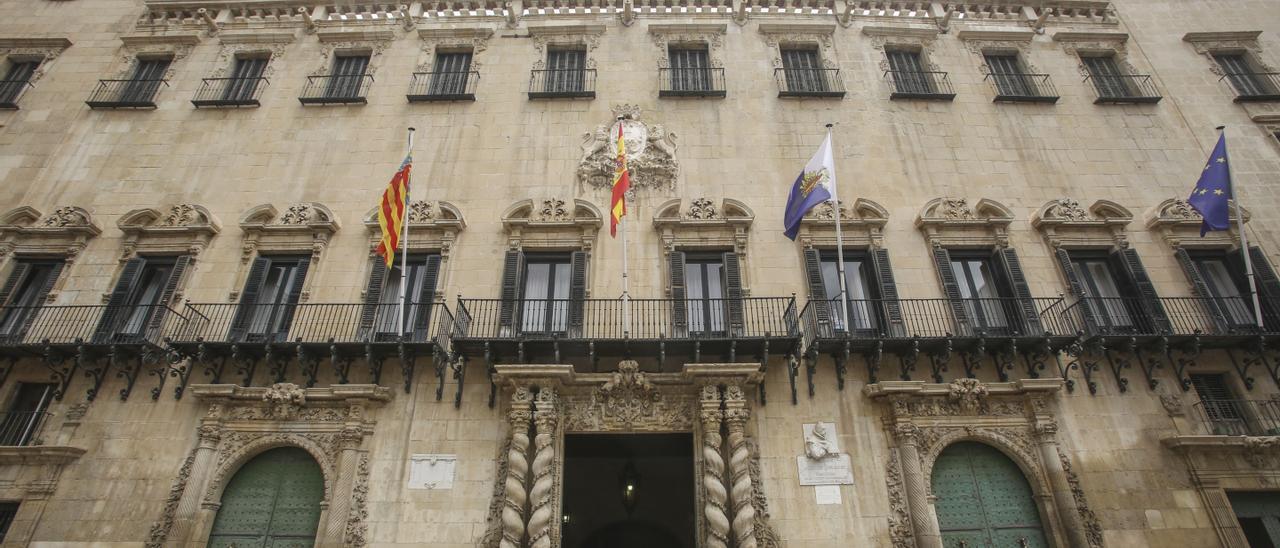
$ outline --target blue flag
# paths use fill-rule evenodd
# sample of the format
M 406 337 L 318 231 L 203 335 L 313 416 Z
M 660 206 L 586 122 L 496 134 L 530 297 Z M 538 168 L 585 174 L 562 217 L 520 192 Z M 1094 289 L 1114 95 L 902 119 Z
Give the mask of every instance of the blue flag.
M 793 184 L 784 212 L 784 235 L 794 241 L 797 236 L 803 216 L 815 206 L 833 198 L 835 186 L 835 172 L 830 133 L 819 149 L 806 165 Z
M 1225 136 L 1223 133 L 1214 149 L 1195 187 L 1187 201 L 1203 218 L 1201 233 L 1202 238 L 1208 231 L 1228 230 L 1229 226 L 1229 200 L 1233 198 Z

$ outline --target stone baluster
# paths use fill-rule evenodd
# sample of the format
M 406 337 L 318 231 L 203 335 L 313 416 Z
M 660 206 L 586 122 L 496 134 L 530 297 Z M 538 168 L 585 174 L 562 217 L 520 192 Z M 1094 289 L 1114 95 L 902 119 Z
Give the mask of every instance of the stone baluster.
M 714 386 L 704 386 L 701 393 L 702 457 L 702 485 L 704 492 L 704 516 L 706 520 L 707 536 L 703 544 L 704 548 L 727 548 L 730 523 L 726 514 L 726 505 L 727 495 L 724 482 L 725 463 L 722 457 L 722 446 L 721 425 L 724 414 L 721 408 L 721 401 L 718 388 Z
M 1036 426 L 1035 430 L 1045 471 L 1050 481 L 1053 500 L 1064 528 L 1069 545 L 1085 547 L 1093 545 L 1089 541 L 1067 475 L 1060 458 L 1056 438 L 1057 424 L 1052 422 L 1046 422 Z
M 558 425 L 558 417 L 557 413 L 558 399 L 555 391 L 550 388 L 542 388 L 536 396 L 534 418 L 537 429 L 535 440 L 535 454 L 532 469 L 533 483 L 530 494 L 531 512 L 528 527 L 530 548 L 551 548 L 554 544 L 552 534 L 552 523 L 554 515 L 554 476 L 556 455 L 555 450 L 555 432 Z
M 757 544 L 754 525 L 755 519 L 755 511 L 752 501 L 753 486 L 750 474 L 750 456 L 745 430 L 745 424 L 749 414 L 744 393 L 738 385 L 731 385 L 726 389 L 724 417 L 728 431 L 729 461 L 732 513 L 732 530 L 737 548 L 756 548 Z
M 925 485 L 926 478 L 923 474 L 918 446 L 918 427 L 910 423 L 903 423 L 896 426 L 894 434 L 897 439 L 905 489 L 917 548 L 943 548 L 942 540 L 937 519 L 927 497 Z
M 527 499 L 527 488 L 526 483 L 529 467 L 527 456 L 530 441 L 528 432 L 531 416 L 531 394 L 526 387 L 518 387 L 513 394 L 511 408 L 508 414 L 511 430 L 511 441 L 508 456 L 508 467 L 505 482 L 505 498 L 502 513 L 502 538 L 499 544 L 499 548 L 521 548 L 526 526 L 525 517 L 525 510 Z

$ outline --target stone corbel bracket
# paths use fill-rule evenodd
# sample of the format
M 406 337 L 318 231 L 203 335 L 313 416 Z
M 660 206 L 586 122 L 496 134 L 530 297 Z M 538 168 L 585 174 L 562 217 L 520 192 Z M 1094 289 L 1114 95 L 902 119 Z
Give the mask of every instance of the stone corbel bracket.
M 1203 218 L 1183 199 L 1170 197 L 1148 211 L 1145 216 L 1145 225 L 1150 230 L 1156 231 L 1170 247 L 1179 247 L 1209 249 L 1218 249 L 1234 247 L 1239 241 L 1237 217 L 1233 206 L 1229 211 L 1230 227 L 1227 231 L 1210 231 L 1200 238 L 1200 228 Z M 1251 215 L 1248 209 L 1242 208 L 1245 224 L 1251 220 Z
M 851 247 L 863 247 L 878 248 L 883 246 L 883 228 L 887 224 L 889 213 L 887 209 L 875 202 L 862 198 L 857 198 L 850 208 L 840 201 L 839 216 L 844 244 Z M 804 247 L 829 247 L 836 245 L 835 230 L 836 208 L 829 202 L 822 202 L 802 218 L 798 238 Z
M 89 240 L 103 232 L 87 210 L 73 206 L 59 207 L 47 216 L 30 206 L 22 206 L 0 215 L 0 260 L 15 254 L 55 256 L 65 257 L 67 263 L 71 263 L 86 246 Z
M 936 198 L 927 203 L 916 219 L 915 226 L 923 232 L 932 247 L 971 247 L 978 246 L 1004 248 L 1008 246 L 1008 227 L 1015 217 L 1011 209 L 1001 203 L 985 198 L 979 200 L 974 206 L 970 207 L 966 198 Z
M 159 210 L 149 208 L 132 210 L 121 217 L 117 222 L 117 226 L 125 235 L 123 244 L 122 261 L 139 253 L 171 253 L 197 255 L 208 246 L 212 238 L 221 232 L 221 222 L 205 207 L 195 204 L 178 204 L 170 207 L 167 214 Z
M 1075 200 L 1067 197 L 1047 202 L 1032 216 L 1031 223 L 1032 227 L 1040 231 L 1052 247 L 1089 248 L 1127 248 L 1129 244 L 1125 230 L 1134 218 L 1130 211 L 1116 203 L 1106 200 L 1098 200 L 1086 210 Z
M 652 223 L 662 239 L 664 250 L 668 253 L 682 247 L 731 247 L 741 256 L 745 255 L 748 242 L 749 231 L 755 217 L 754 212 L 742 202 L 726 197 L 719 206 L 707 198 L 698 198 L 691 201 L 688 210 L 681 211 L 681 199 L 669 200 L 658 207 Z
M 590 253 L 603 222 L 603 216 L 595 205 L 585 200 L 575 199 L 570 201 L 557 198 L 550 198 L 536 202 L 532 199 L 522 200 L 508 207 L 501 215 L 503 227 L 506 233 L 510 250 L 524 247 L 561 248 L 579 248 Z

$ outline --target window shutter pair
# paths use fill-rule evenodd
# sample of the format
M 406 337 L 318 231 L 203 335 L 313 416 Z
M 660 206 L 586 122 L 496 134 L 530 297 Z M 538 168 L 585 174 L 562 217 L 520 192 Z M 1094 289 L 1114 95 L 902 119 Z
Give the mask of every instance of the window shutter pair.
M 1139 302 L 1137 325 L 1157 333 L 1172 333 L 1171 321 L 1158 295 L 1136 250 L 1128 248 L 1110 253 L 1110 260 L 1116 270 L 1123 273 L 1124 281 L 1135 292 Z M 1095 333 L 1099 332 L 1098 314 L 1103 313 L 1105 306 L 1097 306 L 1088 300 L 1088 296 L 1071 260 L 1069 251 L 1057 248 L 1056 253 L 1063 274 L 1068 284 L 1071 294 L 1079 299 L 1077 306 L 1088 333 Z
M 127 261 L 112 291 L 92 337 L 94 343 L 104 343 L 113 342 L 122 324 L 133 313 L 131 299 L 137 289 L 145 270 L 147 259 L 143 257 L 136 257 Z M 154 330 L 160 328 L 166 316 L 163 312 L 167 310 L 171 300 L 191 259 L 187 254 L 176 258 L 159 298 L 154 305 L 147 323 L 147 330 Z M 149 303 L 138 303 L 137 306 L 147 306 Z
M 422 281 L 418 295 L 405 295 L 409 305 L 418 307 L 413 326 L 407 326 L 409 330 L 409 341 L 426 341 L 429 336 L 430 319 L 432 315 L 442 256 L 435 254 L 426 256 Z M 398 310 L 389 310 L 381 301 L 390 270 L 386 266 L 385 262 L 377 257 L 373 262 L 365 294 L 365 301 L 361 311 L 359 329 L 360 340 L 371 340 L 379 314 L 398 313 Z
M 740 260 L 735 252 L 726 252 L 721 254 L 721 262 L 723 269 L 724 305 L 730 331 L 734 335 L 741 335 L 745 329 L 744 295 Z M 670 253 L 670 290 L 672 313 L 672 336 L 679 338 L 688 336 L 688 317 L 686 275 L 687 256 L 685 252 L 674 251 Z
M 259 296 L 269 268 L 274 261 L 267 257 L 257 257 L 251 267 L 228 336 L 231 341 L 236 342 L 243 340 L 248 333 L 249 325 L 260 303 Z M 280 326 L 289 326 L 293 316 L 294 306 L 299 300 L 309 267 L 310 258 L 298 258 L 296 264 L 296 270 L 293 278 L 295 282 L 284 303 L 261 303 L 261 306 L 274 305 L 285 305 Z M 284 336 L 286 332 L 273 335 Z
M 1271 324 L 1280 320 L 1276 316 L 1280 311 L 1280 279 L 1265 253 L 1258 246 L 1250 246 L 1249 252 L 1265 323 Z M 1194 294 L 1200 298 L 1220 329 L 1227 330 L 1229 326 L 1224 312 L 1209 290 L 1208 284 L 1185 248 L 1178 248 L 1174 253 L 1193 288 Z M 1240 269 L 1244 268 L 1237 251 L 1227 254 L 1228 260 L 1240 261 Z M 1246 297 L 1250 307 L 1252 307 L 1252 300 Z
M 516 332 L 516 322 L 522 298 L 525 266 L 525 256 L 522 250 L 508 250 L 505 255 L 503 272 L 500 288 L 500 299 L 498 315 L 499 336 L 506 337 L 514 336 Z M 570 256 L 571 279 L 570 284 L 569 321 L 570 336 L 581 336 L 585 317 L 585 304 L 587 289 L 588 255 L 585 251 L 574 251 Z
M 1021 335 L 1036 336 L 1044 333 L 1037 308 L 1015 250 L 1011 248 L 1003 248 L 994 251 L 991 258 L 992 266 L 1003 279 L 1006 285 L 1005 289 L 1013 295 L 1012 302 L 1007 302 L 1003 308 L 1009 315 L 1009 321 Z M 957 326 L 956 334 L 973 334 L 972 320 L 968 318 L 958 280 L 952 268 L 952 263 L 949 251 L 941 247 L 934 247 L 935 265 Z M 983 305 L 975 303 L 975 307 Z
M 880 305 L 874 307 L 879 316 L 877 320 L 886 334 L 890 336 L 903 336 L 906 331 L 897 289 L 887 249 L 871 249 L 868 255 L 875 280 Z M 832 307 L 840 305 L 826 296 L 825 286 L 821 272 L 821 258 L 818 249 L 804 249 L 804 259 L 806 278 L 810 296 L 809 306 L 812 308 L 819 337 L 834 337 L 831 324 Z
M 33 301 L 32 310 L 10 310 L 7 314 L 22 314 L 22 324 L 14 331 L 4 335 L 10 340 L 21 341 L 37 316 L 36 311 L 43 303 L 59 278 L 64 263 L 60 261 L 51 264 L 45 278 L 39 286 L 37 298 Z M 12 301 L 19 296 L 15 294 L 29 276 L 34 275 L 38 272 L 31 263 L 19 260 L 15 262 L 15 267 L 4 284 L 0 289 L 0 306 L 12 306 Z

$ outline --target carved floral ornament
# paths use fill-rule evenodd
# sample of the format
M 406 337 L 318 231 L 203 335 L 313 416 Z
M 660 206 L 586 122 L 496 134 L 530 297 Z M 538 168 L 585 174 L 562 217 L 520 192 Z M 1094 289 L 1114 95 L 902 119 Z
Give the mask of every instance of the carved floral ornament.
M 1108 200 L 1098 200 L 1087 209 L 1074 199 L 1065 197 L 1047 202 L 1032 216 L 1031 225 L 1041 231 L 1051 244 L 1055 246 L 1067 245 L 1076 246 L 1094 245 L 1128 247 L 1128 241 L 1124 230 L 1133 221 L 1133 214 L 1126 208 Z
M 387 28 L 375 29 L 352 29 L 341 27 L 318 30 L 316 34 L 321 44 L 319 64 L 310 72 L 309 76 L 320 76 L 329 74 L 333 69 L 333 58 L 339 53 L 365 54 L 370 57 L 365 74 L 372 76 L 379 65 L 380 58 L 395 37 L 395 31 Z
M 481 65 L 477 55 L 486 49 L 489 40 L 495 31 L 490 26 L 478 27 L 444 28 L 424 28 L 418 30 L 421 50 L 425 55 L 422 62 L 416 67 L 419 72 L 426 72 L 434 70 L 435 55 L 440 52 L 455 51 L 468 51 L 472 53 L 471 66 L 472 71 L 478 70 Z
M 862 34 L 869 37 L 873 48 L 881 52 L 896 51 L 919 51 L 924 70 L 931 71 L 940 71 L 941 69 L 937 64 L 932 62 L 932 53 L 939 32 L 937 28 L 869 25 L 862 27 Z M 882 71 L 887 71 L 891 69 L 887 56 L 881 56 L 879 66 Z
M 1230 229 L 1225 231 L 1211 231 L 1200 237 L 1201 216 L 1184 198 L 1169 198 L 1149 210 L 1145 215 L 1147 228 L 1158 232 L 1169 246 L 1218 248 L 1234 246 L 1238 239 L 1235 235 L 1238 219 L 1234 205 L 1229 209 Z M 1251 221 L 1251 213 L 1247 208 L 1241 208 L 1245 224 Z
M 537 233 L 539 245 L 547 247 L 572 247 L 590 250 L 603 223 L 603 217 L 599 209 L 589 201 L 556 197 L 546 197 L 538 199 L 528 199 L 517 202 L 506 209 L 501 216 L 504 228 L 508 235 L 509 246 L 513 249 L 521 247 L 525 238 Z
M 970 206 L 968 199 L 960 197 L 945 197 L 932 200 L 926 204 L 916 219 L 916 227 L 924 232 L 932 245 L 945 247 L 953 245 L 973 245 L 1006 246 L 1008 242 L 1007 228 L 1014 218 L 1012 210 L 1000 203 L 986 198 L 978 200 L 976 204 Z
M 877 247 L 882 245 L 883 228 L 887 224 L 889 213 L 887 209 L 875 202 L 862 198 L 857 198 L 850 207 L 843 200 L 839 201 L 839 215 L 843 238 L 846 245 L 858 247 L 866 246 Z M 809 211 L 802 219 L 798 240 L 806 247 L 835 245 L 835 223 L 837 207 L 828 202 L 823 202 Z
M 223 33 L 219 35 L 220 47 L 214 71 L 210 74 L 210 78 L 224 78 L 232 69 L 237 58 L 261 57 L 269 59 L 262 75 L 266 79 L 274 75 L 277 64 L 270 61 L 283 55 L 287 46 L 295 40 L 295 33 L 291 31 L 268 32 L 259 30 L 249 32 Z
M 1263 31 L 1229 31 L 1227 32 L 1196 32 L 1188 33 L 1183 36 L 1183 41 L 1188 42 L 1197 53 L 1205 56 L 1213 73 L 1219 76 L 1225 75 L 1220 65 L 1211 58 L 1212 54 L 1217 53 L 1240 52 L 1247 53 L 1250 60 L 1258 65 L 1259 69 L 1266 72 L 1274 72 L 1275 68 L 1261 57 L 1262 49 L 1258 39 Z
M 206 208 L 198 204 L 182 203 L 169 206 L 162 210 L 149 208 L 133 210 L 123 215 L 117 222 L 117 226 L 125 235 L 122 257 L 127 258 L 140 251 L 151 252 L 174 252 L 196 255 L 207 247 L 212 238 L 221 231 L 221 222 Z
M 683 246 L 719 247 L 732 246 L 740 254 L 745 253 L 749 230 L 754 220 L 754 212 L 742 202 L 727 197 L 718 204 L 708 197 L 698 197 L 685 202 L 679 199 L 670 200 L 658 206 L 653 221 L 655 229 L 659 231 L 667 251 Z
M 576 174 L 581 189 L 608 190 L 612 188 L 612 181 L 617 168 L 617 135 L 621 125 L 625 145 L 632 192 L 645 191 L 669 192 L 674 190 L 680 166 L 676 157 L 677 143 L 675 134 L 656 124 L 651 125 L 641 120 L 641 107 L 629 104 L 619 104 L 612 108 L 613 118 L 608 125 L 598 126 L 595 131 L 583 133 L 582 152 Z
M 1091 75 L 1082 58 L 1093 55 L 1110 56 L 1119 66 L 1125 74 L 1141 74 L 1139 70 L 1129 62 L 1126 45 L 1129 35 L 1122 32 L 1083 32 L 1061 31 L 1054 34 L 1052 38 L 1055 43 L 1061 44 L 1064 53 L 1078 58 L 1077 69 L 1083 78 Z
M 649 24 L 648 30 L 653 43 L 659 50 L 658 68 L 666 68 L 670 67 L 669 52 L 672 46 L 705 46 L 711 67 L 723 67 L 723 37 L 727 29 L 727 23 L 717 24 Z
M 100 234 L 101 229 L 88 211 L 77 206 L 61 206 L 46 215 L 28 205 L 7 211 L 0 218 L 0 259 L 12 253 L 64 256 L 69 261 L 74 259 L 87 244 L 88 240 Z
M 460 232 L 466 229 L 466 221 L 459 208 L 451 202 L 441 201 L 414 200 L 409 203 L 407 216 L 408 222 L 408 245 L 410 249 L 439 250 L 443 259 L 447 259 L 448 255 Z M 378 222 L 378 207 L 369 210 L 362 219 L 368 233 L 370 249 L 375 249 L 381 238 L 381 228 Z

